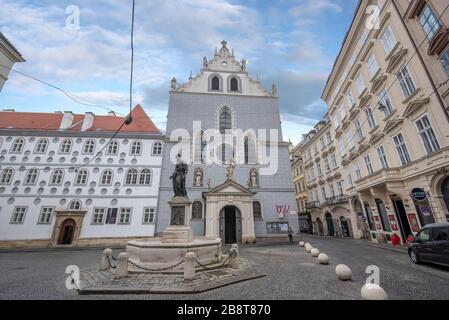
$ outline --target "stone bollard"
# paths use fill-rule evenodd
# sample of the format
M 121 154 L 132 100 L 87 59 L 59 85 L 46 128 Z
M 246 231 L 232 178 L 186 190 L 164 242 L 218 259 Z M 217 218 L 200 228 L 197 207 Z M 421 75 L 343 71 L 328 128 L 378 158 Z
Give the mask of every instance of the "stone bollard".
M 314 257 L 318 257 L 320 253 L 319 249 L 315 248 L 313 248 L 310 253 L 312 253 L 310 254 Z
M 306 247 L 306 251 L 307 253 L 311 253 L 311 252 L 313 249 L 314 248 L 310 245 Z
M 190 281 L 195 279 L 195 270 L 196 258 L 196 254 L 192 252 L 188 252 L 185 256 L 184 269 L 184 280 Z
M 126 253 L 120 253 L 117 259 L 116 267 L 115 272 L 114 278 L 116 279 L 120 279 L 125 278 L 128 276 L 128 254 Z
M 322 254 L 319 254 L 318 258 L 318 262 L 323 265 L 328 265 L 329 263 L 329 258 L 326 254 L 320 253 Z
M 100 267 L 100 271 L 106 271 L 110 269 L 110 261 L 112 264 L 112 250 L 110 249 L 105 249 L 102 254 L 101 258 Z
M 336 274 L 339 280 L 343 281 L 347 281 L 352 280 L 352 270 L 347 266 L 343 264 L 341 264 L 336 267 Z
M 361 292 L 362 299 L 367 300 L 388 300 L 388 296 L 384 289 L 379 286 L 379 285 L 371 283 L 367 283 L 362 287 Z
M 299 244 L 300 247 L 305 247 L 305 244 L 302 240 Z
M 238 246 L 239 245 L 235 244 L 233 245 L 232 246 L 229 255 L 229 267 L 233 269 L 239 269 L 239 251 Z

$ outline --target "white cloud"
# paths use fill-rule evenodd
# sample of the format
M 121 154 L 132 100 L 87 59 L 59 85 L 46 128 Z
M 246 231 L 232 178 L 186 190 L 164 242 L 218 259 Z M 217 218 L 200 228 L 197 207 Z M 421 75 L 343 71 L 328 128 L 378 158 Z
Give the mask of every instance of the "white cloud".
M 342 10 L 341 6 L 337 4 L 334 0 L 303 0 L 300 4 L 290 9 L 290 14 L 296 17 L 301 17 L 308 16 L 306 17 L 315 16 L 323 13 L 326 11 L 339 12 L 343 11 Z

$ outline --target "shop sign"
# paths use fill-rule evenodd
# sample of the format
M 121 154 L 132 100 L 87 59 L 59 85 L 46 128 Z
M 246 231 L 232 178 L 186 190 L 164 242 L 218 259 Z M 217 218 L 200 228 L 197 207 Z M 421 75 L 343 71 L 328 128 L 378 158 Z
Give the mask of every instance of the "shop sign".
M 421 188 L 414 188 L 411 192 L 411 197 L 416 201 L 423 201 L 427 199 L 427 194 L 425 190 Z

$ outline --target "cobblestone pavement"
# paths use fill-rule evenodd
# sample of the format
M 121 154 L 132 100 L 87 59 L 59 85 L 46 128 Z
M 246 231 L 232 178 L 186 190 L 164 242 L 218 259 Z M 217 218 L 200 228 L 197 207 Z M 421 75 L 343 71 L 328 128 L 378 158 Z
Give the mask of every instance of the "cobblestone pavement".
M 101 251 L 74 250 L 70 251 L 25 252 L 0 253 L 0 299 L 184 299 L 189 300 L 212 299 L 250 300 L 255 299 L 331 299 L 360 299 L 360 290 L 366 279 L 365 268 L 370 265 L 376 265 L 380 268 L 381 284 L 392 299 L 449 299 L 449 269 L 427 265 L 413 265 L 405 253 L 371 246 L 367 243 L 359 241 L 334 239 L 324 239 L 305 235 L 304 239 L 330 256 L 331 262 L 329 266 L 318 265 L 316 259 L 297 246 L 282 246 L 244 247 L 240 250 L 242 257 L 253 262 L 258 272 L 266 274 L 266 277 L 248 281 L 194 295 L 107 295 L 81 296 L 75 291 L 70 291 L 65 288 L 66 277 L 65 272 L 67 265 L 77 265 L 83 270 L 99 263 Z M 353 282 L 341 282 L 336 279 L 335 266 L 340 263 L 345 263 L 353 269 Z M 120 252 L 115 250 L 114 256 Z

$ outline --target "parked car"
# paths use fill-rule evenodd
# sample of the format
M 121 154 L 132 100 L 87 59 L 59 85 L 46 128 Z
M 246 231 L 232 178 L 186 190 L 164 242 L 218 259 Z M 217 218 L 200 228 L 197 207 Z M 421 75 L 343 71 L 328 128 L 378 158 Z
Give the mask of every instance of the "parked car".
M 433 224 L 425 226 L 417 235 L 414 240 L 410 243 L 408 251 L 411 259 L 413 263 L 418 264 L 422 262 L 432 263 L 442 265 L 449 266 L 449 223 L 444 223 L 442 224 Z

